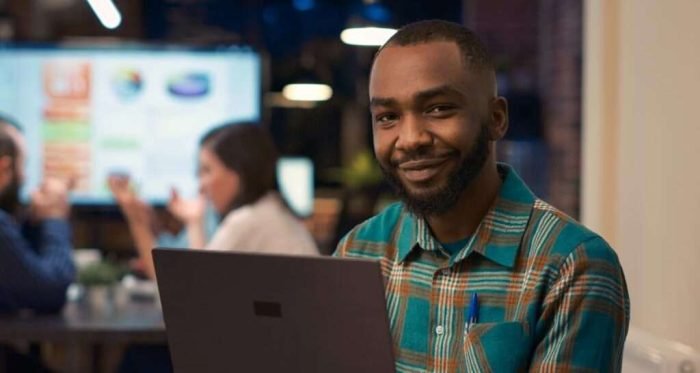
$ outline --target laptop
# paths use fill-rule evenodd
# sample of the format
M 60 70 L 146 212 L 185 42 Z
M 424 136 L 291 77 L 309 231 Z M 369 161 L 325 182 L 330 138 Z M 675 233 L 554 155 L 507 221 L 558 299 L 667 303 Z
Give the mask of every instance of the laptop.
M 153 252 L 157 277 L 172 362 L 176 372 L 353 372 L 394 372 L 394 361 L 382 279 L 379 263 L 373 261 L 324 257 L 309 257 L 157 248 Z

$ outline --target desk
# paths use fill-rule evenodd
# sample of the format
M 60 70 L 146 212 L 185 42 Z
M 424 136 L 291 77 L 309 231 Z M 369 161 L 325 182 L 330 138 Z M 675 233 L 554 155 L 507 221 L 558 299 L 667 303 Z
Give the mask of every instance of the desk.
M 74 372 L 97 371 L 101 370 L 101 358 L 103 348 L 109 346 L 121 346 L 134 343 L 147 344 L 166 344 L 167 340 L 160 307 L 157 300 L 134 300 L 124 294 L 122 289 L 117 289 L 115 297 L 102 299 L 86 299 L 67 303 L 60 315 L 24 315 L 0 316 L 0 343 L 31 343 L 36 344 L 48 342 L 55 343 L 66 347 L 66 371 Z

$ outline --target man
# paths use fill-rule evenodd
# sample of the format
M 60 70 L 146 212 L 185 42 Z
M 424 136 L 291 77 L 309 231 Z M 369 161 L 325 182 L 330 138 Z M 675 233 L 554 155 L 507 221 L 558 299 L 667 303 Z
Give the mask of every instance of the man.
M 32 194 L 26 221 L 18 222 L 20 215 L 19 190 L 23 180 L 23 169 L 25 153 L 24 139 L 18 129 L 6 119 L 0 117 L 0 312 L 4 313 L 25 309 L 29 309 L 39 312 L 54 312 L 60 310 L 65 301 L 66 289 L 74 278 L 75 270 L 72 260 L 72 249 L 69 226 L 67 220 L 69 209 L 66 183 L 55 180 L 47 180 Z
M 472 32 L 459 25 L 441 21 L 423 21 L 402 27 L 377 53 L 371 72 L 369 89 L 375 151 L 380 167 L 403 199 L 352 230 L 339 244 L 336 256 L 378 259 L 382 265 L 397 371 L 463 372 L 568 371 L 619 371 L 629 317 L 629 301 L 623 273 L 616 255 L 602 238 L 534 196 L 512 168 L 495 160 L 495 142 L 503 137 L 508 127 L 507 101 L 497 95 L 494 68 L 486 49 Z

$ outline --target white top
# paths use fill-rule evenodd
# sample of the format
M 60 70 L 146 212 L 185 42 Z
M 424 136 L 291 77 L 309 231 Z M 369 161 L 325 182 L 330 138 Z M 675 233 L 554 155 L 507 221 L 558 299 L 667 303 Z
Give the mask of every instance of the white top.
M 320 255 L 315 242 L 306 228 L 284 205 L 279 195 L 275 192 L 270 192 L 255 202 L 233 210 L 227 214 L 205 249 L 210 250 L 267 253 L 301 255 Z

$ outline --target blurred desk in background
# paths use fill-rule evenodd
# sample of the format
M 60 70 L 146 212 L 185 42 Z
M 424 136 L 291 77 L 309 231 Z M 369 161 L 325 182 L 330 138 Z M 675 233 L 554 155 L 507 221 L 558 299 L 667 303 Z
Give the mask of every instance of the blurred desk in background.
M 123 348 L 130 344 L 158 344 L 165 345 L 167 341 L 160 305 L 158 299 L 146 299 L 134 300 L 119 287 L 107 293 L 87 294 L 83 299 L 67 303 L 60 315 L 45 315 L 24 314 L 16 315 L 0 315 L 0 344 L 29 346 L 33 353 L 46 356 L 48 351 L 40 351 L 43 347 L 59 350 L 63 360 L 58 363 L 60 371 L 73 372 L 91 372 L 108 371 L 117 363 Z M 114 356 L 114 351 L 119 351 L 110 363 L 107 355 L 108 351 Z M 55 363 L 48 366 L 54 367 Z

